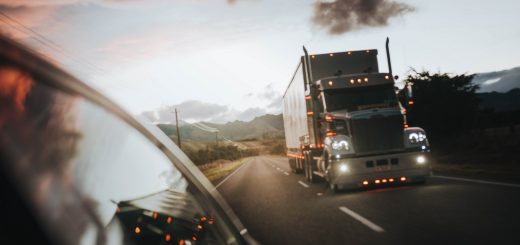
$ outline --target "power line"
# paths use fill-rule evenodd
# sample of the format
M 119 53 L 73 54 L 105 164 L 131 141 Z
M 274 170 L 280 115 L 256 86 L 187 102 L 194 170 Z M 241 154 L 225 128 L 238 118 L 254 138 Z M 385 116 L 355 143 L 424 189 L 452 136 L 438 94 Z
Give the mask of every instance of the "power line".
M 0 9 L 0 16 L 0 20 L 5 23 L 12 28 L 16 29 L 16 30 L 28 35 L 36 41 L 41 44 L 58 52 L 76 62 L 82 65 L 85 65 L 98 72 L 103 73 L 107 72 L 91 63 L 72 54 L 61 47 L 53 41 L 47 38 L 41 34 L 31 28 L 26 26 L 4 12 Z M 17 26 L 13 25 L 14 22 Z

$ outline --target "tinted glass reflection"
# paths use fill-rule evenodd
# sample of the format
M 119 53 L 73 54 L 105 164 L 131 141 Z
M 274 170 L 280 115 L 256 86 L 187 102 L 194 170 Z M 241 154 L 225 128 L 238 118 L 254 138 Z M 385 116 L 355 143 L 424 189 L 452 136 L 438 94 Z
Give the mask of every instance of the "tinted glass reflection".
M 67 244 L 120 243 L 135 243 L 150 244 L 154 242 L 175 244 L 193 242 L 211 243 L 214 239 L 210 231 L 214 221 L 212 216 L 204 213 L 188 191 L 188 182 L 159 149 L 136 130 L 114 115 L 78 95 L 73 95 L 46 85 L 45 80 L 16 67 L 0 63 L 0 158 L 5 169 L 13 178 L 43 224 L 58 242 Z

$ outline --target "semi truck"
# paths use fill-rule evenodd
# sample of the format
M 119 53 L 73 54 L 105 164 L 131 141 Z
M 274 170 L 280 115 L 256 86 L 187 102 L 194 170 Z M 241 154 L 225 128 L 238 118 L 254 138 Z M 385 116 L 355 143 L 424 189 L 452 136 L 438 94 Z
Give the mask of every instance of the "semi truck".
M 387 37 L 386 50 L 389 73 L 379 72 L 377 55 L 378 51 L 374 49 L 318 54 L 309 54 L 303 46 L 304 55 L 300 57 L 297 67 L 283 96 L 283 116 L 288 159 L 291 170 L 296 173 L 303 173 L 309 182 L 315 182 L 324 179 L 333 191 L 386 185 L 400 183 L 425 182 L 431 173 L 429 158 L 430 146 L 424 130 L 418 127 L 408 127 L 406 119 L 406 107 L 414 103 L 409 90 L 405 102 L 401 103 L 397 96 L 398 88 L 395 83 L 397 76 L 393 77 Z

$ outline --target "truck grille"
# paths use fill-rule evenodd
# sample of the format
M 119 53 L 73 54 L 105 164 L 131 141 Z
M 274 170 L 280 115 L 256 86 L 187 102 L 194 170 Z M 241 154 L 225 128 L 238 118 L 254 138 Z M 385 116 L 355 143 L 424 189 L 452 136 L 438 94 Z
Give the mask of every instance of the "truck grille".
M 398 150 L 404 148 L 403 135 L 403 120 L 401 115 L 386 116 L 388 117 L 380 116 L 374 117 L 367 119 L 355 119 L 351 121 L 351 125 L 354 147 L 357 153 L 374 153 Z

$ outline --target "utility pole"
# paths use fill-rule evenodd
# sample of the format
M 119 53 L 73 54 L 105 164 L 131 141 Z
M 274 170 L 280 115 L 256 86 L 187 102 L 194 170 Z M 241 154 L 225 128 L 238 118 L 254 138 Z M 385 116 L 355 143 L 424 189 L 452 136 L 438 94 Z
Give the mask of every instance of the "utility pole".
M 178 111 L 176 107 L 175 109 L 175 115 L 176 123 L 176 127 L 178 142 L 178 147 L 181 148 L 181 141 L 179 128 L 178 117 Z

